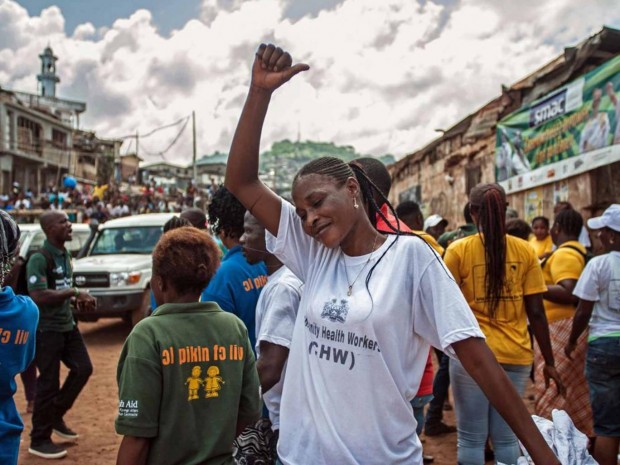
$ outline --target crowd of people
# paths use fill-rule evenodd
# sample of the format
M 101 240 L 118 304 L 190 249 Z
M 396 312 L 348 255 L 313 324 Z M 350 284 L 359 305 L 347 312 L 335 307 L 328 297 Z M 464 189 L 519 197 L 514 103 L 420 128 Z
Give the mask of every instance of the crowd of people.
M 615 465 L 620 441 L 620 207 L 615 203 L 586 224 L 600 240 L 605 252 L 593 258 L 582 216 L 567 202 L 557 203 L 552 221 L 542 216 L 526 223 L 507 207 L 506 193 L 498 184 L 480 184 L 471 191 L 463 212 L 465 224 L 448 230 L 449 222 L 436 213 L 424 217 L 420 204 L 408 200 L 394 207 L 388 200 L 392 180 L 381 162 L 366 157 L 347 163 L 330 156 L 311 161 L 298 172 L 292 184 L 292 203 L 273 194 L 257 177 L 261 131 L 273 91 L 308 68 L 277 47 L 261 45 L 252 68 L 252 82 L 231 146 L 225 184 L 212 194 L 207 212 L 188 210 L 168 222 L 154 252 L 152 272 L 153 314 L 136 325 L 126 340 L 118 364 L 119 401 L 115 429 L 122 436 L 117 465 L 210 463 L 313 464 L 430 464 L 434 458 L 424 454 L 420 437 L 457 433 L 457 463 L 464 465 L 482 465 L 491 453 L 497 462 L 515 465 L 522 454 L 519 440 L 536 464 L 560 464 L 533 421 L 523 399 L 527 385 L 533 381 L 536 413 L 549 419 L 554 408 L 566 411 L 577 428 L 589 437 L 591 450 L 600 465 Z M 95 299 L 73 287 L 70 262 L 64 243 L 71 237 L 71 223 L 63 210 L 51 209 L 39 218 L 48 241 L 26 266 L 28 298 L 13 293 L 15 271 L 11 269 L 20 230 L 10 216 L 0 210 L 0 253 L 3 287 L 0 296 L 0 325 L 11 344 L 2 344 L 2 386 L 9 427 L 0 433 L 5 463 L 16 463 L 22 424 L 11 398 L 15 391 L 14 377 L 35 359 L 39 370 L 29 452 L 44 458 L 61 458 L 68 453 L 51 435 L 70 440 L 79 436 L 63 420 L 93 369 L 70 310 L 73 304 L 88 312 Z M 443 414 L 451 387 L 456 426 L 445 424 Z M 60 363 L 70 368 L 61 387 Z
M 35 217 L 30 212 L 44 210 L 61 210 L 68 211 L 72 222 L 88 223 L 94 221 L 102 224 L 109 219 L 145 213 L 179 213 L 189 208 L 206 208 L 218 187 L 214 179 L 206 188 L 199 188 L 192 182 L 184 190 L 173 187 L 167 187 L 157 182 L 155 178 L 151 178 L 142 185 L 120 184 L 112 182 L 99 182 L 95 185 L 79 184 L 70 176 L 65 176 L 62 188 L 51 185 L 39 192 L 34 191 L 30 188 L 23 189 L 18 182 L 13 183 L 11 193 L 0 196 L 0 209 L 13 214 L 19 223 L 31 222 Z

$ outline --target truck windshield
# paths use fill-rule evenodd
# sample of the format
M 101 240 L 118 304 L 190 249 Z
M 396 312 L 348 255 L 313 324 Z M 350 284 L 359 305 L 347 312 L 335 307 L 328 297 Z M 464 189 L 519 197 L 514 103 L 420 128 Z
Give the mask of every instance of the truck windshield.
M 159 226 L 151 227 L 137 227 L 117 228 L 103 229 L 98 235 L 89 255 L 126 254 L 152 254 L 154 248 L 163 232 L 163 227 Z

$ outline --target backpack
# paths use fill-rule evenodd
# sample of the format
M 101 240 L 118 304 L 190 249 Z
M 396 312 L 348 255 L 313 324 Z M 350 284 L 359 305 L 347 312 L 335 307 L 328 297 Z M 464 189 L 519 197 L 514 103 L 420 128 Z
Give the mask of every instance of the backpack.
M 594 256 L 594 254 L 590 251 L 586 251 L 586 253 L 584 253 L 578 248 L 574 246 L 570 245 L 567 245 L 563 248 L 571 249 L 579 253 L 584 259 L 584 267 Z M 548 260 L 559 248 L 558 248 L 545 258 L 541 261 L 541 268 L 544 268 Z
M 20 295 L 29 295 L 27 279 L 27 263 L 37 252 L 45 257 L 47 265 L 46 270 L 47 280 L 49 286 L 54 286 L 49 288 L 54 289 L 55 283 L 54 273 L 55 263 L 52 255 L 47 249 L 41 248 L 40 250 L 32 254 L 26 259 L 20 256 L 16 258 L 15 262 L 6 278 L 4 284 L 13 288 L 15 294 Z

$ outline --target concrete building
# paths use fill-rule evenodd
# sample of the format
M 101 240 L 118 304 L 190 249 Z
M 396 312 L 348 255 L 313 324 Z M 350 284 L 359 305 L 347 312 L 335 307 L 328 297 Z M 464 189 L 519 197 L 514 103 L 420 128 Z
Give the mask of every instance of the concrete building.
M 495 156 L 498 137 L 497 128 L 498 122 L 522 107 L 537 101 L 620 55 L 620 31 L 605 27 L 598 33 L 574 47 L 566 48 L 564 53 L 545 66 L 509 87 L 502 87 L 500 95 L 444 132 L 442 136 L 390 166 L 393 183 L 390 199 L 395 205 L 404 200 L 413 200 L 419 202 L 426 215 L 437 213 L 449 220 L 451 228 L 463 223 L 462 212 L 470 190 L 480 182 L 496 182 L 496 169 Z M 616 161 L 616 154 L 605 154 L 611 162 L 568 177 L 561 177 L 549 170 L 548 178 L 539 180 L 535 187 L 528 188 L 526 182 L 522 187 L 510 185 L 509 204 L 518 211 L 520 218 L 526 218 L 534 212 L 553 218 L 553 204 L 559 200 L 570 200 L 576 209 L 586 218 L 597 214 L 612 202 L 617 202 L 620 197 L 620 162 Z M 592 152 L 594 158 L 601 153 Z
M 92 132 L 79 130 L 79 117 L 86 109 L 86 103 L 56 97 L 56 85 L 61 81 L 56 72 L 57 59 L 49 45 L 39 57 L 41 61 L 41 72 L 37 75 L 39 94 L 5 90 L 0 87 L 0 194 L 7 193 L 14 182 L 18 182 L 23 189 L 31 189 L 39 192 L 49 186 L 59 184 L 63 176 L 68 174 L 76 176 L 82 182 L 95 183 L 103 162 L 112 156 L 112 169 L 117 158 L 122 141 L 101 139 Z

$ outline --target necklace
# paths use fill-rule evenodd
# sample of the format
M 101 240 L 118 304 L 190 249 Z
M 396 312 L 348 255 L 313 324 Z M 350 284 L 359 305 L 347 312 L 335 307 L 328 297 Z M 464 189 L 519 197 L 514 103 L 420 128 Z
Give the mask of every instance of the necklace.
M 354 285 L 360 276 L 362 272 L 366 267 L 370 261 L 374 253 L 376 244 L 379 235 L 378 233 L 375 237 L 371 251 L 368 258 L 356 276 L 351 284 L 349 281 L 348 273 L 346 263 L 344 264 L 345 272 L 346 277 L 348 286 L 347 296 L 351 297 L 352 293 L 352 289 Z M 343 254 L 342 249 L 341 250 L 341 254 Z

